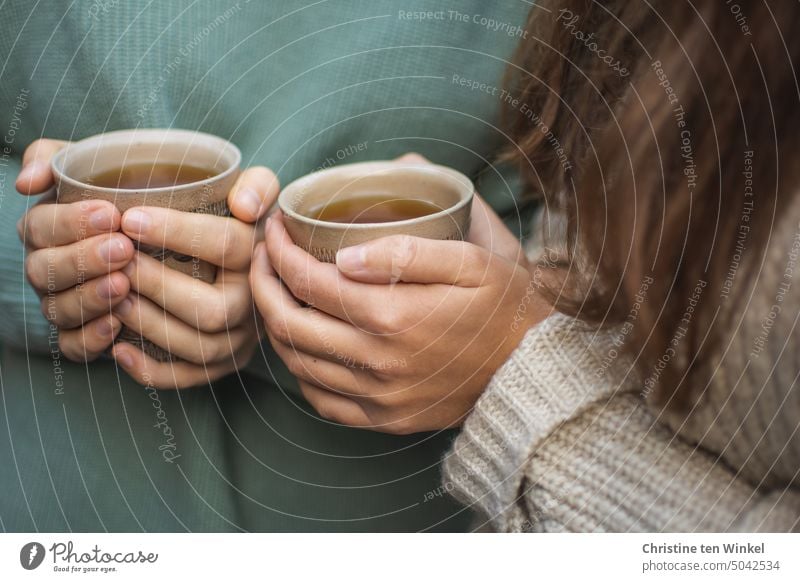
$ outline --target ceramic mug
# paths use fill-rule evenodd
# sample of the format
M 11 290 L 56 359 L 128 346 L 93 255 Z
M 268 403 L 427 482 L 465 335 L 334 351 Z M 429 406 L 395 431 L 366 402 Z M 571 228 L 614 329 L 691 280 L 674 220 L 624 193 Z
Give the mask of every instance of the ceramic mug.
M 228 215 L 227 197 L 240 172 L 241 153 L 235 145 L 219 137 L 199 132 L 175 129 L 133 129 L 109 132 L 70 143 L 53 157 L 51 165 L 55 180 L 58 203 L 71 203 L 97 199 L 111 201 L 122 213 L 133 206 L 155 206 L 190 212 L 204 213 L 224 216 Z M 150 166 L 160 164 L 180 165 L 184 164 L 205 169 L 211 177 L 199 181 L 164 187 L 135 189 L 103 187 L 85 182 L 90 177 L 122 167 L 142 164 Z M 157 258 L 166 266 L 212 284 L 216 276 L 216 267 L 195 257 L 179 254 L 167 249 L 138 244 L 138 250 Z M 158 361 L 171 361 L 175 359 L 166 348 L 154 344 L 131 330 L 123 328 L 115 340 L 133 344 Z
M 339 249 L 360 244 L 384 236 L 403 234 L 439 240 L 462 240 L 467 236 L 470 224 L 470 212 L 475 189 L 470 179 L 456 170 L 441 165 L 383 161 L 342 165 L 303 176 L 286 186 L 278 197 L 278 204 L 283 213 L 286 228 L 293 241 L 320 261 L 333 263 Z M 336 201 L 376 193 L 398 199 L 416 199 L 428 201 L 443 210 L 412 219 L 375 223 L 345 223 L 324 221 L 312 217 L 314 210 Z

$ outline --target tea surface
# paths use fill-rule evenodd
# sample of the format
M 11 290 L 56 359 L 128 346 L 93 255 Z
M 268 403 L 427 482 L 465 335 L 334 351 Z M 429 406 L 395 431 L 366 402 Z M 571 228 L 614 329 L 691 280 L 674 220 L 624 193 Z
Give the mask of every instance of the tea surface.
M 441 211 L 440 207 L 426 200 L 402 198 L 386 194 L 370 194 L 344 198 L 322 205 L 311 208 L 308 213 L 309 217 L 323 221 L 350 224 L 383 223 L 413 219 L 425 216 Z
M 201 181 L 213 177 L 217 173 L 208 169 L 185 164 L 163 164 L 142 163 L 138 164 L 131 164 L 92 175 L 84 179 L 86 183 L 105 188 L 132 189 L 132 190 L 152 188 L 171 187 Z

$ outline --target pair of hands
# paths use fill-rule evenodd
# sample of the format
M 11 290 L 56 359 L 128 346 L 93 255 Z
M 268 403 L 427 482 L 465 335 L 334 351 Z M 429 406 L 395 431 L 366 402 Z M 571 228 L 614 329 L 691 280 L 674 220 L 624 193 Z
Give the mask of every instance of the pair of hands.
M 211 382 L 248 363 L 258 344 L 258 333 L 248 278 L 253 247 L 263 232 L 254 225 L 266 213 L 280 190 L 276 176 L 267 168 L 255 167 L 243 171 L 227 199 L 233 218 L 191 213 L 152 207 L 133 208 L 121 214 L 112 203 L 96 200 L 59 205 L 48 199 L 30 209 L 18 224 L 18 233 L 28 249 L 25 274 L 41 298 L 43 313 L 59 330 L 59 346 L 65 357 L 74 361 L 92 361 L 111 346 L 123 325 L 180 357 L 184 361 L 159 363 L 129 343 L 117 343 L 110 352 L 120 366 L 140 384 L 161 388 L 182 388 Z M 26 149 L 16 187 L 24 195 L 42 194 L 54 185 L 49 160 L 66 142 L 39 139 Z M 132 241 L 163 247 L 218 265 L 216 281 L 211 284 L 168 268 L 146 254 L 136 251 Z
M 38 204 L 20 222 L 20 235 L 30 249 L 25 272 L 41 296 L 44 314 L 59 328 L 59 346 L 66 357 L 83 362 L 95 358 L 111 345 L 123 324 L 186 360 L 174 363 L 157 363 L 132 345 L 117 342 L 111 353 L 120 365 L 138 382 L 160 388 L 178 388 L 208 383 L 246 364 L 258 344 L 258 332 L 252 306 L 254 297 L 273 347 L 299 381 L 303 394 L 322 417 L 340 423 L 398 435 L 459 425 L 492 377 L 531 326 L 548 315 L 550 309 L 535 291 L 521 245 L 479 196 L 474 203 L 471 233 L 467 242 L 430 240 L 404 236 L 389 237 L 340 251 L 336 265 L 320 263 L 291 242 L 279 211 L 266 222 L 264 242 L 256 224 L 276 199 L 279 188 L 275 175 L 264 167 L 245 170 L 228 197 L 232 219 L 149 207 L 128 210 L 122 217 L 112 204 L 96 201 L 68 205 Z M 213 285 L 171 270 L 135 250 L 130 239 L 198 257 L 221 267 Z M 41 139 L 26 150 L 16 188 L 24 194 L 39 194 L 53 185 L 48 160 L 64 143 Z M 136 218 L 142 211 L 150 217 L 146 230 Z M 402 160 L 429 163 L 412 153 Z M 194 232 L 204 232 L 198 248 Z
M 337 423 L 395 434 L 406 434 L 460 425 L 494 374 L 519 343 L 529 328 L 550 314 L 550 305 L 539 295 L 518 240 L 482 200 L 475 197 L 469 241 L 439 241 L 407 236 L 392 236 L 338 251 L 336 264 L 321 263 L 291 242 L 279 212 L 267 220 L 265 241 L 256 245 L 251 270 L 251 285 L 272 346 L 298 380 L 304 396 L 322 417 Z M 422 157 L 411 153 L 403 158 L 405 162 L 429 163 Z

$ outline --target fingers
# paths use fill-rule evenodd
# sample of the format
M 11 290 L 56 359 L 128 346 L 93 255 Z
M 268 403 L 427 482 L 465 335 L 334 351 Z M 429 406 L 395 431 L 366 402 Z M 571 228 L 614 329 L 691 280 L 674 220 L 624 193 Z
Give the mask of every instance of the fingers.
M 410 152 L 398 157 L 393 161 L 397 162 L 411 164 L 426 165 L 430 165 L 431 163 L 429 160 L 420 154 L 415 152 Z
M 63 329 L 78 327 L 110 310 L 125 298 L 129 291 L 129 282 L 127 277 L 119 271 L 108 275 L 96 278 L 82 285 L 77 285 L 59 293 L 54 294 L 48 293 L 42 299 L 42 310 L 48 320 Z
M 431 284 L 438 283 L 466 287 L 478 287 L 485 279 L 490 263 L 488 253 L 477 246 L 459 241 L 444 241 L 427 239 L 405 235 L 397 235 L 379 239 L 360 245 L 341 249 L 337 254 L 336 264 L 340 272 L 351 279 L 368 283 L 386 284 L 400 282 Z
M 65 245 L 97 235 L 119 230 L 121 217 L 120 213 L 112 203 L 99 200 L 88 200 L 69 204 L 38 204 L 28 211 L 18 224 L 18 230 L 20 237 L 26 245 L 35 249 Z
M 271 343 L 277 354 L 295 377 L 331 391 L 348 396 L 360 396 L 366 394 L 366 390 L 362 385 L 357 372 L 344 366 L 298 351 L 292 347 L 276 341 L 270 337 Z
M 50 163 L 52 156 L 68 142 L 58 140 L 40 139 L 30 144 L 23 154 L 22 168 L 16 180 L 16 188 L 22 195 L 33 195 L 42 193 L 53 185 L 53 178 Z
M 234 217 L 248 223 L 255 223 L 273 205 L 280 189 L 277 176 L 269 168 L 257 166 L 249 168 L 243 171 L 228 196 L 228 205 Z
M 26 274 L 32 286 L 40 293 L 50 293 L 63 290 L 94 278 L 120 269 L 126 265 L 133 255 L 133 243 L 120 232 L 106 235 L 99 235 L 67 245 L 41 249 L 29 253 L 26 259 Z
M 94 320 L 79 328 L 70 330 L 66 329 L 59 330 L 59 348 L 66 358 L 78 362 L 87 362 L 92 361 L 101 355 L 111 344 L 122 328 L 122 323 L 111 314 L 107 314 Z
M 225 332 L 214 334 L 206 334 L 174 317 L 149 300 L 131 293 L 127 298 L 117 305 L 113 312 L 130 330 L 180 358 L 199 365 L 231 361 L 234 353 L 241 349 L 248 340 L 255 344 L 254 334 L 251 328 L 243 326 Z
M 264 243 L 259 243 L 255 251 L 251 268 L 251 283 L 255 301 L 271 339 L 308 354 L 347 366 L 357 366 L 363 364 L 362 355 L 370 354 L 374 357 L 375 348 L 365 345 L 366 338 L 350 325 L 317 310 L 302 307 L 280 282 L 267 260 Z
M 223 270 L 218 271 L 214 284 L 209 284 L 196 278 L 168 267 L 159 261 L 138 251 L 122 271 L 130 279 L 131 289 L 150 300 L 182 321 L 204 332 L 211 333 L 221 332 L 238 326 L 253 315 L 250 289 L 246 273 Z
M 249 267 L 251 255 L 255 242 L 255 228 L 236 219 L 199 213 L 184 212 L 170 209 L 154 207 L 136 207 L 125 212 L 122 217 L 122 229 L 125 234 L 138 242 L 158 247 L 167 248 L 179 253 L 201 259 L 230 270 L 244 270 Z
M 524 265 L 528 262 L 518 239 L 506 226 L 494 211 L 479 195 L 475 193 L 471 215 L 471 225 L 467 241 L 509 260 Z
M 188 362 L 159 362 L 151 358 L 130 344 L 120 342 L 115 345 L 112 351 L 112 355 L 120 366 L 137 382 L 141 385 L 160 389 L 180 389 L 203 385 L 209 385 L 215 380 L 235 370 L 237 366 L 247 363 L 243 357 L 241 362 L 227 362 L 204 366 L 195 365 Z
M 299 386 L 303 395 L 321 417 L 332 422 L 348 426 L 367 428 L 372 426 L 370 419 L 358 403 L 346 397 L 315 386 L 305 381 L 300 381 Z
M 294 297 L 342 320 L 351 321 L 357 325 L 362 325 L 358 316 L 360 312 L 371 309 L 378 309 L 379 305 L 373 304 L 375 293 L 368 293 L 365 285 L 350 280 L 340 274 L 334 265 L 320 262 L 292 242 L 283 225 L 281 213 L 277 212 L 269 220 L 266 227 L 266 247 L 269 263 Z

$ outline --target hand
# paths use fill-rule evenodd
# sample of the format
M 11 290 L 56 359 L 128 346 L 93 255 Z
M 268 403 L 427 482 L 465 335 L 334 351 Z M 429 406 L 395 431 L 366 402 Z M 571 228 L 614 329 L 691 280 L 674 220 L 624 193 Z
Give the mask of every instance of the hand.
M 182 388 L 209 383 L 245 365 L 253 355 L 259 340 L 248 277 L 253 248 L 262 230 L 253 224 L 265 214 L 276 198 L 279 189 L 277 177 L 268 168 L 254 167 L 243 172 L 227 198 L 233 218 L 150 207 L 131 208 L 122 215 L 121 228 L 126 235 L 140 243 L 166 248 L 218 266 L 216 281 L 211 284 L 172 269 L 138 251 L 122 271 L 130 282 L 131 293 L 113 309 L 113 316 L 129 329 L 184 360 L 175 362 L 157 362 L 132 345 L 120 341 L 113 347 L 112 356 L 138 383 L 159 388 Z
M 474 206 L 472 242 L 437 241 L 407 236 L 388 237 L 339 251 L 336 265 L 321 263 L 295 245 L 286 232 L 279 212 L 267 223 L 265 243 L 257 245 L 250 276 L 256 303 L 264 319 L 268 337 L 277 353 L 298 378 L 304 395 L 322 417 L 343 424 L 396 434 L 404 434 L 456 426 L 462 422 L 496 370 L 506 360 L 531 325 L 545 318 L 551 309 L 534 289 L 519 242 L 479 198 Z M 477 241 L 497 252 L 478 246 Z
M 185 387 L 215 380 L 248 358 L 257 343 L 254 327 L 242 324 L 252 304 L 246 274 L 257 231 L 252 225 L 268 210 L 279 188 L 274 174 L 265 168 L 251 168 L 243 172 L 227 199 L 234 218 L 213 217 L 160 209 L 138 209 L 157 215 L 158 219 L 147 232 L 118 232 L 124 220 L 114 205 L 104 201 L 83 201 L 70 204 L 55 204 L 51 197 L 34 206 L 18 223 L 19 234 L 30 251 L 26 260 L 26 275 L 41 298 L 44 315 L 58 328 L 59 346 L 65 357 L 74 361 L 92 361 L 113 343 L 124 322 L 161 346 L 168 340 L 171 351 L 186 355 L 188 362 L 157 363 L 129 344 L 114 346 L 118 361 L 138 382 L 156 387 Z M 223 266 L 212 286 L 163 267 L 149 257 L 136 253 L 130 238 L 170 245 L 177 251 L 189 244 L 196 228 L 203 228 L 203 237 L 186 253 Z M 26 149 L 16 187 L 24 195 L 45 193 L 54 184 L 49 160 L 66 142 L 39 139 Z M 176 307 L 174 299 L 176 291 L 186 294 Z M 159 237 L 158 228 L 169 230 L 169 237 Z M 154 305 L 169 306 L 168 314 Z
M 18 233 L 28 249 L 25 270 L 28 279 L 42 300 L 42 310 L 48 320 L 58 327 L 59 346 L 65 357 L 77 361 L 92 361 L 108 348 L 121 328 L 121 323 L 109 312 L 129 293 L 129 280 L 120 270 L 127 265 L 134 253 L 133 245 L 128 237 L 119 232 L 121 217 L 115 206 L 107 201 L 91 200 L 65 204 L 55 204 L 54 197 L 49 196 L 29 210 L 18 223 Z M 23 154 L 23 166 L 16 182 L 17 191 L 25 195 L 41 194 L 53 186 L 53 178 L 50 168 L 50 159 L 66 142 L 42 139 L 32 143 Z

